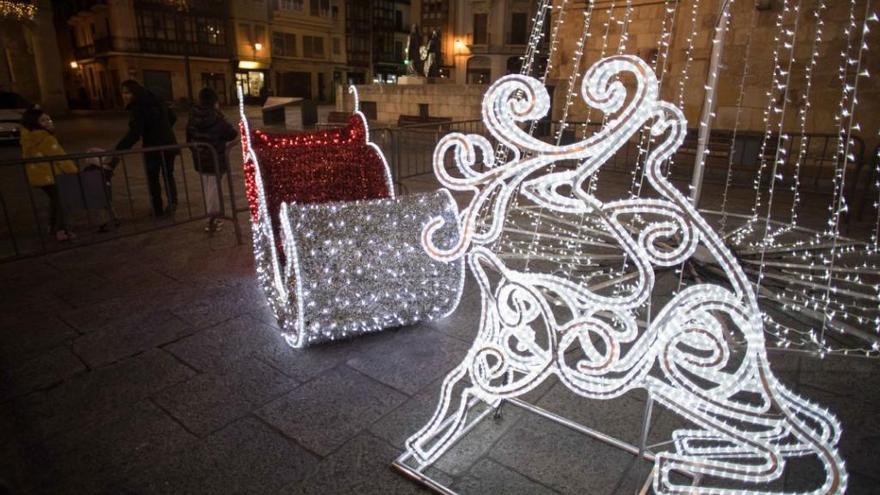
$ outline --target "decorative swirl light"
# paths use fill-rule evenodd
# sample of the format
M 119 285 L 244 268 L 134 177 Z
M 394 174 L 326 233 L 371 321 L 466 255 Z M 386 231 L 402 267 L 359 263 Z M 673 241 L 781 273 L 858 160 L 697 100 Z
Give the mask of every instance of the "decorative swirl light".
M 437 217 L 422 232 L 423 245 L 431 256 L 446 261 L 465 256 L 481 291 L 483 310 L 478 334 L 466 358 L 444 378 L 439 405 L 429 423 L 406 441 L 407 450 L 422 466 L 436 461 L 464 432 L 468 412 L 476 398 L 495 407 L 503 400 L 519 397 L 555 374 L 569 389 L 586 398 L 611 399 L 639 388 L 692 425 L 672 432 L 672 451 L 656 453 L 653 486 L 655 493 L 731 494 L 736 493 L 778 493 L 764 486 L 783 475 L 787 459 L 810 456 L 818 460 L 825 478 L 810 494 L 835 494 L 844 492 L 848 478 L 836 447 L 840 434 L 840 423 L 827 411 L 792 393 L 772 375 L 766 353 L 761 315 L 753 287 L 727 247 L 682 193 L 670 183 L 661 167 L 683 143 L 687 125 L 680 109 L 659 99 L 656 75 L 644 62 L 633 56 L 618 55 L 600 60 L 585 73 L 580 93 L 587 103 L 606 113 L 606 124 L 596 134 L 572 145 L 559 146 L 536 140 L 517 127 L 521 122 L 542 117 L 550 106 L 546 91 L 535 79 L 519 76 L 503 77 L 489 89 L 483 103 L 484 120 L 493 137 L 510 148 L 513 158 L 499 164 L 485 137 L 455 133 L 442 138 L 435 151 L 434 164 L 438 179 L 448 188 L 475 194 L 458 218 L 459 243 L 450 249 L 437 248 L 432 237 L 445 222 Z M 590 216 L 618 246 L 633 271 L 626 284 L 617 281 L 614 287 L 592 287 L 564 272 L 522 271 L 509 267 L 492 247 L 509 212 L 510 198 L 518 194 L 543 209 L 559 214 Z M 634 198 L 600 201 L 586 182 L 630 137 L 647 125 L 655 143 L 645 161 L 645 178 L 660 198 Z M 651 317 L 655 267 L 678 265 L 700 252 L 701 257 L 712 259 L 728 279 L 725 285 L 701 284 L 685 287 Z M 683 472 L 702 477 L 705 483 L 695 487 L 678 484 L 671 472 Z M 578 160 L 574 170 L 551 171 L 549 165 L 562 160 Z M 459 173 L 453 177 L 444 166 L 450 154 Z M 740 352 L 730 352 L 729 339 L 746 343 Z M 490 208 L 485 224 L 476 222 L 476 212 Z M 636 78 L 629 92 L 620 77 Z M 640 218 L 636 227 L 627 217 Z M 480 154 L 486 167 L 478 169 Z

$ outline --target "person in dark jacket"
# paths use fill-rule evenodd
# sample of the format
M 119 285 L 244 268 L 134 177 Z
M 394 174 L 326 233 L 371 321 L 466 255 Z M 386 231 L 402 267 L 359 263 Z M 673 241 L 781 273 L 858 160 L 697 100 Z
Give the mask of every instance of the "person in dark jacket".
M 198 94 L 199 102 L 190 111 L 186 130 L 187 142 L 196 143 L 205 143 L 211 146 L 216 153 L 212 153 L 207 147 L 200 146 L 195 149 L 194 164 L 196 169 L 201 175 L 205 197 L 206 207 L 209 218 L 205 231 L 213 233 L 220 230 L 220 204 L 221 200 L 219 188 L 222 184 L 222 176 L 228 172 L 228 164 L 226 158 L 226 144 L 238 136 L 238 132 L 225 118 L 219 110 L 218 97 L 215 91 L 210 88 L 203 88 Z
M 143 148 L 176 144 L 177 141 L 172 129 L 176 116 L 167 106 L 137 82 L 132 80 L 127 80 L 122 83 L 122 96 L 130 115 L 128 132 L 119 142 L 115 149 L 120 150 L 130 149 L 137 141 L 141 140 Z M 144 152 L 144 158 L 149 190 L 154 213 L 157 217 L 170 215 L 175 211 L 177 204 L 177 191 L 173 173 L 177 150 Z M 169 204 L 167 210 L 163 206 L 160 176 L 164 179 Z

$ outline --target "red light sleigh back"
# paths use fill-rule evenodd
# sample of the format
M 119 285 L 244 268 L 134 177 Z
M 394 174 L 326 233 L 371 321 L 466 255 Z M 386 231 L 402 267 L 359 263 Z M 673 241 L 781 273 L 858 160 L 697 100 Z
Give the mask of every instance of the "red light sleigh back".
M 269 133 L 254 129 L 248 136 L 246 128 L 242 122 L 242 136 L 247 139 L 258 161 L 268 218 L 261 220 L 271 223 L 276 245 L 280 247 L 279 213 L 281 203 L 309 204 L 336 201 L 348 201 L 394 197 L 393 186 L 387 162 L 378 147 L 369 142 L 366 124 L 361 113 L 354 113 L 345 127 L 316 131 L 292 133 Z M 256 179 L 257 167 L 244 148 L 246 193 L 253 222 L 258 222 L 260 196 Z M 243 146 L 247 146 L 243 138 Z

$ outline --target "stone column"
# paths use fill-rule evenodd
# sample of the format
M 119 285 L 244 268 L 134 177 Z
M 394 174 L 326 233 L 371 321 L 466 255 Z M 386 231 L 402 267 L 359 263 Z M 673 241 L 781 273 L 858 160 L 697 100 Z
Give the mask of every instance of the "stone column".
M 41 107 L 50 114 L 62 114 L 68 112 L 68 105 L 62 75 L 62 63 L 58 46 L 54 24 L 51 0 L 36 0 L 37 13 L 32 23 L 29 23 L 32 38 L 33 58 L 41 95 L 40 99 Z

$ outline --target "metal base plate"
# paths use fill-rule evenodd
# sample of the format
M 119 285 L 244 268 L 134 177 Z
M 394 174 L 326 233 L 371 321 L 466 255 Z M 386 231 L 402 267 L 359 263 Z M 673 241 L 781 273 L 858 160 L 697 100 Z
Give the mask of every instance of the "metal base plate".
M 653 401 L 649 398 L 646 405 L 641 447 L 631 444 L 553 413 L 543 408 L 518 399 L 506 399 L 501 404 L 509 404 L 535 414 L 607 444 L 649 462 L 654 462 L 655 454 L 646 448 L 644 444 L 647 436 L 647 428 L 650 418 Z M 437 493 L 448 495 L 458 495 L 454 490 L 427 474 L 427 469 L 434 463 L 420 464 L 410 452 L 406 451 L 392 462 L 391 466 L 406 477 Z M 487 417 L 500 412 L 501 405 L 497 409 L 487 408 L 467 423 L 453 445 L 463 438 L 476 426 Z M 650 493 L 655 468 L 652 465 L 652 469 L 637 493 L 643 495 Z M 697 487 L 700 481 L 700 477 L 691 473 L 681 472 L 682 475 L 692 480 L 691 486 Z

